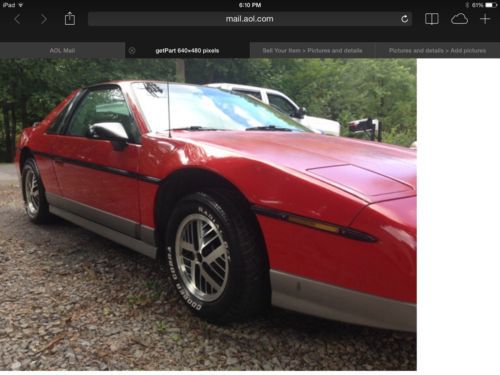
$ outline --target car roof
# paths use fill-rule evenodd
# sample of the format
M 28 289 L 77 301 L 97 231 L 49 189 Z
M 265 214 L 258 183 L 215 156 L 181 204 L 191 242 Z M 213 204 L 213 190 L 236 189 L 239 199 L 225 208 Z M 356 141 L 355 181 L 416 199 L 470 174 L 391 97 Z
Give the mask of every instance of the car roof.
M 119 80 L 107 81 L 94 84 L 83 87 L 86 89 L 102 86 L 111 85 L 116 85 L 129 84 L 141 82 L 158 83 L 166 83 L 173 84 L 190 86 L 207 87 L 223 89 L 226 89 L 227 87 L 241 89 L 245 89 L 259 91 L 263 89 L 270 93 L 275 93 L 279 95 L 286 95 L 279 91 L 261 87 L 246 85 L 226 83 L 214 83 L 202 85 L 196 84 L 179 82 L 163 80 L 139 80 Z
M 111 85 L 125 85 L 135 83 L 167 83 L 171 84 L 191 86 L 206 87 L 206 85 L 193 84 L 189 83 L 185 83 L 172 81 L 162 80 L 151 80 L 138 79 L 134 80 L 120 80 L 108 81 L 97 83 L 84 87 L 84 90 L 85 89 L 102 86 Z M 213 87 L 211 88 L 215 88 L 217 87 Z
M 238 88 L 252 90 L 259 91 L 264 88 L 254 86 L 238 84 L 226 83 L 210 83 L 212 84 L 208 84 L 205 86 L 216 87 L 225 87 Z

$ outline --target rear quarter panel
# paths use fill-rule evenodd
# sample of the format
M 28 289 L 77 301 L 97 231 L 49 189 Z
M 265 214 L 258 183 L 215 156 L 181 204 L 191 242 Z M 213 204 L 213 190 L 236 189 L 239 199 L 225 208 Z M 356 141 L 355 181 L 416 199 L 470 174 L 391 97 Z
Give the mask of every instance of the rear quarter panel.
M 44 153 L 50 154 L 53 150 L 55 136 L 46 133 L 48 129 L 59 114 L 72 99 L 77 95 L 80 90 L 75 90 L 62 101 L 37 125 L 23 130 L 20 137 L 18 145 L 16 149 L 16 166 L 22 174 L 21 155 L 21 151 L 26 148 L 33 152 Z M 37 153 L 35 158 L 45 190 L 52 193 L 61 194 L 55 173 L 52 160 Z

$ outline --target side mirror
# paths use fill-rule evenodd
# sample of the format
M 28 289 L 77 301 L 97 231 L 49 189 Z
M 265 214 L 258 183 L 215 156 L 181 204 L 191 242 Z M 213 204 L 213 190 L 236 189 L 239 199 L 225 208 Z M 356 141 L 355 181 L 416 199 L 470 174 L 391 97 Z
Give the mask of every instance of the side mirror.
M 300 119 L 304 118 L 305 114 L 306 116 L 307 111 L 305 107 L 300 107 L 296 112 L 295 117 L 299 118 Z
M 88 134 L 88 137 L 94 139 L 109 140 L 112 144 L 114 149 L 118 151 L 122 151 L 126 146 L 129 139 L 124 127 L 121 123 L 115 122 L 105 122 L 101 123 L 97 123 L 90 126 Z

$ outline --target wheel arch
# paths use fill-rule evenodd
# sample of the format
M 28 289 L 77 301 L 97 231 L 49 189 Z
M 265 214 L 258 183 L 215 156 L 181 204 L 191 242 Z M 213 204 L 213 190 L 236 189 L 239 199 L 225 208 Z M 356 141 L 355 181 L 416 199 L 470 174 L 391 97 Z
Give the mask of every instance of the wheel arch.
M 199 191 L 208 192 L 215 189 L 226 190 L 230 190 L 238 203 L 247 210 L 247 215 L 258 234 L 268 262 L 268 257 L 263 234 L 257 219 L 251 208 L 251 203 L 238 187 L 236 186 L 226 178 L 213 171 L 197 167 L 187 167 L 178 170 L 172 173 L 161 181 L 155 200 L 155 209 L 154 213 L 156 242 L 159 248 L 159 257 L 164 257 L 164 238 L 163 234 L 166 229 L 170 216 L 175 205 L 183 196 Z
M 19 168 L 21 172 L 25 162 L 30 158 L 33 158 L 34 160 L 34 155 L 30 148 L 26 146 L 21 149 L 19 160 Z

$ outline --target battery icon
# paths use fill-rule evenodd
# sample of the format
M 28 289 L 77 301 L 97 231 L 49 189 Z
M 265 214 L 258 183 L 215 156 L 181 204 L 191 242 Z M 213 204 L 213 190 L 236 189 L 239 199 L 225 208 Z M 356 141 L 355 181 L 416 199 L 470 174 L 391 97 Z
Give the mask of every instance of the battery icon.
M 498 3 L 496 2 L 486 2 L 485 5 L 486 8 L 496 8 L 498 7 Z

